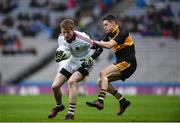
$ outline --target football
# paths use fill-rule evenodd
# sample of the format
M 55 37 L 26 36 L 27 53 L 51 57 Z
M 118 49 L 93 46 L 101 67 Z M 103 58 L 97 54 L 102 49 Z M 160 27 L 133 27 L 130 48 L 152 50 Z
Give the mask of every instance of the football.
M 59 46 L 56 51 L 64 51 L 62 52 L 66 55 L 65 56 L 63 59 L 64 60 L 68 59 L 71 55 L 71 51 L 70 51 L 69 47 L 65 46 L 61 45 L 63 46 Z

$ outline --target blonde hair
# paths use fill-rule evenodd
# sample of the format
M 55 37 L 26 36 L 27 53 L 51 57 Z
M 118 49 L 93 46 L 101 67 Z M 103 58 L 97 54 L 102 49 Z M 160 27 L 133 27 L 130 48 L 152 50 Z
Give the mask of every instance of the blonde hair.
M 74 27 L 74 21 L 70 19 L 64 19 L 60 24 L 60 28 L 63 28 L 65 30 L 72 30 Z

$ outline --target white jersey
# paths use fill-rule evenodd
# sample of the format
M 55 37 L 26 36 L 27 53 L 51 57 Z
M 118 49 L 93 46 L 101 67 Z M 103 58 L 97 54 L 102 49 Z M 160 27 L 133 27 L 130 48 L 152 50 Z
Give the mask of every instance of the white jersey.
M 74 57 L 78 57 L 78 58 L 82 57 L 80 58 L 87 56 L 87 54 L 89 54 L 91 50 L 92 45 L 92 41 L 87 34 L 83 32 L 76 31 L 75 30 L 76 36 L 75 40 L 70 43 L 68 43 L 65 39 L 64 41 L 64 36 L 62 35 L 59 36 L 58 41 L 59 46 L 63 45 L 69 47 L 72 55 Z
M 60 62 L 59 61 L 59 66 L 58 71 L 61 71 L 62 68 L 66 69 L 68 72 L 72 73 L 76 71 L 80 66 L 81 68 L 82 61 L 83 63 L 82 59 L 84 59 L 89 56 L 91 56 L 94 52 L 96 50 L 91 49 L 92 45 L 93 47 L 93 43 L 92 41 L 87 34 L 82 32 L 76 31 L 75 30 L 76 36 L 75 40 L 74 40 L 70 43 L 69 43 L 65 40 L 63 35 L 60 35 L 58 39 L 58 42 L 59 46 L 63 45 L 69 47 L 70 50 L 72 55 L 71 56 L 71 57 L 66 60 L 64 60 Z M 92 66 L 88 68 L 86 68 L 88 72 L 90 72 L 92 68 Z

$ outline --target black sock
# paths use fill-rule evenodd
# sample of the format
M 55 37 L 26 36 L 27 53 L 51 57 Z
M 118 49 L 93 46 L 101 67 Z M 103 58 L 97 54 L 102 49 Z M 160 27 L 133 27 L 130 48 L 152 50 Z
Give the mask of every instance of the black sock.
M 120 93 L 118 93 L 117 89 L 113 94 L 114 97 L 118 100 L 120 100 L 122 96 Z
M 106 90 L 102 89 L 100 91 L 99 97 L 98 95 L 99 99 L 98 97 L 99 102 L 103 104 L 104 103 L 104 99 L 106 95 Z

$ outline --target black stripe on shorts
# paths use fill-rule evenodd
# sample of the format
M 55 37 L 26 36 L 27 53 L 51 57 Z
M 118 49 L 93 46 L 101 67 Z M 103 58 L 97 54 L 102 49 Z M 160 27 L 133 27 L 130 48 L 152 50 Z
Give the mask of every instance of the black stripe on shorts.
M 68 71 L 66 69 L 62 68 L 59 73 L 63 74 L 65 77 L 69 79 L 70 78 L 72 74 Z
M 82 75 L 84 77 L 88 75 L 89 73 L 85 68 L 81 67 L 79 67 L 77 71 L 79 71 Z

